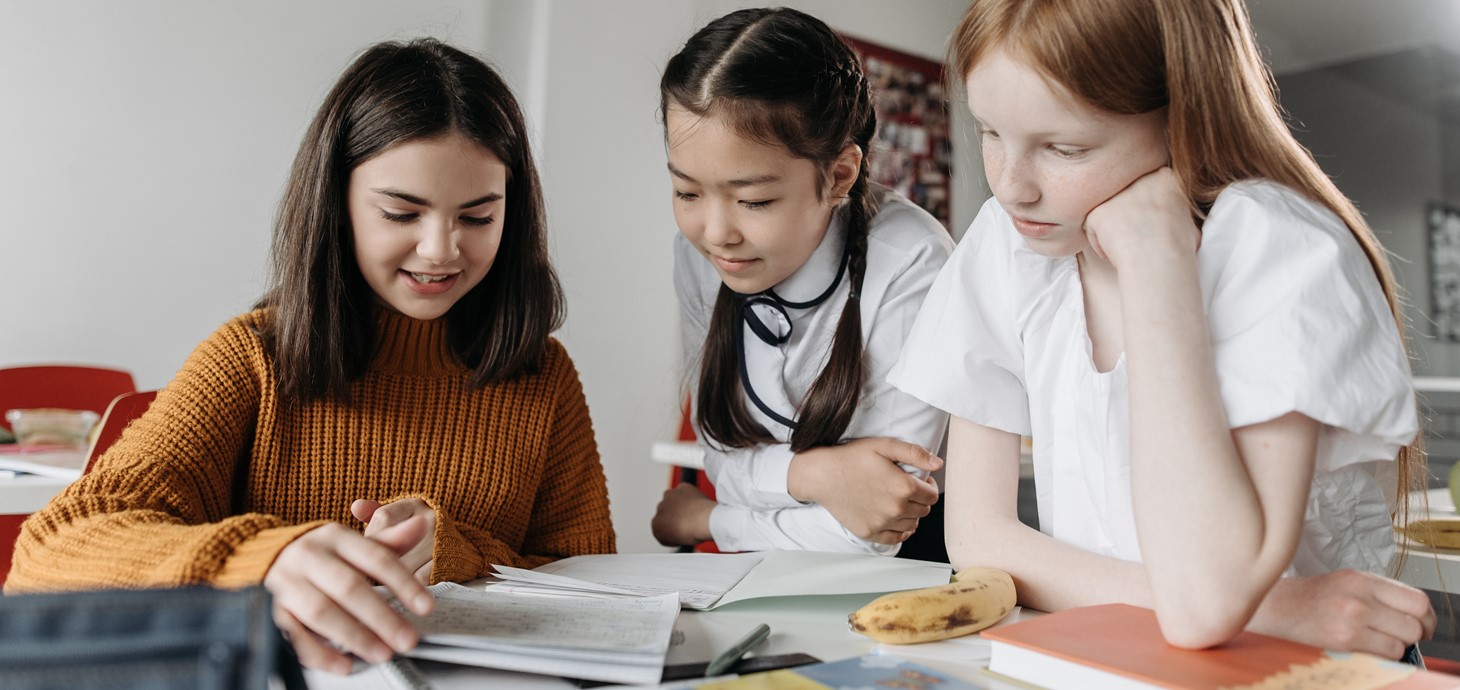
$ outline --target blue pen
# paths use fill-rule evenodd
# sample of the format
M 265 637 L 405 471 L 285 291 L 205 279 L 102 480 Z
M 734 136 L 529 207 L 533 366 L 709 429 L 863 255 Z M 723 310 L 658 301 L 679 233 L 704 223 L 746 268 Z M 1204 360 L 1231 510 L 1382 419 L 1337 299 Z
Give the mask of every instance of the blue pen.
M 752 648 L 758 644 L 770 634 L 770 627 L 762 622 L 728 649 L 717 656 L 708 664 L 705 673 L 707 677 L 719 675 L 727 670 L 737 662 Z

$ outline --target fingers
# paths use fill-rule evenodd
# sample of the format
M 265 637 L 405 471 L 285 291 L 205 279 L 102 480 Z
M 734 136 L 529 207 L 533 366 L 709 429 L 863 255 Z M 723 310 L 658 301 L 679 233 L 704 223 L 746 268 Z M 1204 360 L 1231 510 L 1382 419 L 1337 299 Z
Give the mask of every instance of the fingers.
M 379 502 L 368 499 L 358 499 L 351 504 L 350 509 L 353 516 L 358 520 L 365 523 L 370 523 L 374 513 L 382 506 Z
M 1086 231 L 1087 239 L 1094 254 L 1103 260 L 1109 260 L 1100 244 L 1099 238 L 1098 234 L 1090 230 L 1086 226 Z
M 409 500 L 405 500 L 383 505 L 376 503 L 376 508 L 367 521 L 372 532 L 381 529 L 402 523 L 419 512 L 417 505 Z M 365 500 L 355 502 L 359 504 Z
M 425 518 L 420 516 L 414 516 L 397 525 L 391 525 L 375 533 L 371 538 L 396 552 L 397 556 L 405 554 L 414 548 L 429 536 Z
M 925 508 L 919 517 L 926 515 L 931 506 L 938 502 L 939 494 L 936 483 L 929 480 L 915 480 L 910 484 L 911 492 L 907 499 L 909 503 L 918 504 Z
M 279 613 L 275 616 L 310 665 L 340 672 L 349 672 L 348 661 L 324 641 L 330 641 L 372 663 L 388 660 L 394 652 L 414 648 L 419 636 L 412 624 L 375 591 L 371 581 L 379 581 L 412 612 L 427 616 L 435 604 L 429 592 L 415 578 L 413 570 L 402 565 L 393 547 L 359 535 L 343 525 L 333 524 L 314 529 L 285 547 L 266 575 L 264 583 L 273 594 Z M 425 530 L 423 519 L 414 519 L 384 531 L 387 539 L 394 538 L 399 542 L 418 540 Z
M 303 666 L 342 675 L 349 674 L 354 666 L 348 656 L 336 649 L 323 638 L 310 630 L 292 614 L 277 605 L 274 608 L 274 618 L 279 628 L 289 640 Z
M 892 461 L 906 464 L 928 472 L 936 471 L 944 465 L 943 460 L 921 446 L 896 439 L 883 437 L 875 440 L 879 443 L 875 451 L 884 457 Z
M 1432 637 L 1436 623 L 1436 616 L 1428 596 L 1422 590 L 1386 578 L 1381 586 L 1375 589 L 1374 595 L 1380 604 L 1394 611 L 1401 622 L 1395 623 L 1380 629 L 1386 632 L 1399 636 L 1409 642 Z M 1404 633 L 1413 632 L 1414 627 L 1418 628 L 1417 634 L 1405 637 Z M 1394 620 L 1386 616 L 1386 620 Z
M 1354 641 L 1350 651 L 1364 652 L 1392 660 L 1396 660 L 1402 657 L 1407 643 L 1396 637 L 1368 628 L 1361 632 Z
M 433 552 L 434 542 L 424 517 L 418 515 L 408 519 L 403 523 L 386 528 L 371 538 L 393 550 L 399 556 L 398 567 L 390 569 L 395 582 L 379 579 L 380 583 L 387 586 L 403 602 L 411 601 L 410 597 L 421 597 L 417 592 L 421 583 L 429 583 L 430 572 L 429 567 L 433 562 Z M 428 568 L 425 577 L 420 577 L 415 574 L 423 567 Z M 395 583 L 411 591 L 407 593 L 397 587 Z M 416 587 L 406 586 L 404 582 L 413 582 Z M 430 599 L 427 593 L 423 602 Z

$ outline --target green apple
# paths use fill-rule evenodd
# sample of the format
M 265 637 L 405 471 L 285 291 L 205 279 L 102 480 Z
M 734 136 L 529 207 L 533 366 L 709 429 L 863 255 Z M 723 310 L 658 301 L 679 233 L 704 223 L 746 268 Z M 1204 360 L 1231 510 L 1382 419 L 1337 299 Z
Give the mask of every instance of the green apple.
M 1453 504 L 1457 510 L 1460 510 L 1460 461 L 1458 461 L 1451 467 L 1448 478 L 1448 487 Z

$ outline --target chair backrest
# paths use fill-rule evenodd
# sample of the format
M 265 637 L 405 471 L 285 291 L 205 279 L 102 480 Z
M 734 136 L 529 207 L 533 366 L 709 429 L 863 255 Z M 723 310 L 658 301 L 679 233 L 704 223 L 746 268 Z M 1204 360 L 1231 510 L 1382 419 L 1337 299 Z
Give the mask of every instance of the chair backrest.
M 0 368 L 0 426 L 10 429 L 3 414 L 10 409 L 45 408 L 60 408 L 88 410 L 101 414 L 116 396 L 136 391 L 135 382 L 130 372 L 111 368 L 82 365 L 40 365 Z
M 146 411 L 157 394 L 156 389 L 118 395 L 107 407 L 99 423 L 99 428 L 88 451 L 86 463 L 83 473 L 89 472 L 98 458 L 119 438 L 122 432 L 131 421 L 139 417 Z

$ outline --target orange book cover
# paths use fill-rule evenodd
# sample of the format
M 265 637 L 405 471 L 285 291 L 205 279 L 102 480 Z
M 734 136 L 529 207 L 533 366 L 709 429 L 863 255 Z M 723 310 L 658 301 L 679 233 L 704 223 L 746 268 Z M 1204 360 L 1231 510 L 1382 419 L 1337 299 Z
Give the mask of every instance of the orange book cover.
M 1122 604 L 1112 604 L 1071 609 L 985 630 L 981 635 L 994 643 L 989 671 L 1040 685 L 1039 679 L 1069 678 L 1073 687 L 1109 687 L 1108 683 L 1092 686 L 1088 668 L 1110 681 L 1118 680 L 1103 674 L 1112 674 L 1129 687 L 1151 687 L 1184 690 L 1212 690 L 1250 686 L 1299 667 L 1335 661 L 1317 647 L 1246 631 L 1222 646 L 1204 650 L 1186 650 L 1169 645 L 1160 632 L 1155 613 L 1149 609 Z M 1418 671 L 1396 681 L 1362 686 L 1410 690 L 1460 688 L 1460 677 Z M 1059 664 L 1058 660 L 1074 663 L 1087 670 Z M 1396 667 L 1386 665 L 1388 674 L 1396 673 Z M 1397 673 L 1408 673 L 1407 668 L 1399 667 Z M 1323 685 L 1338 688 L 1352 685 Z

